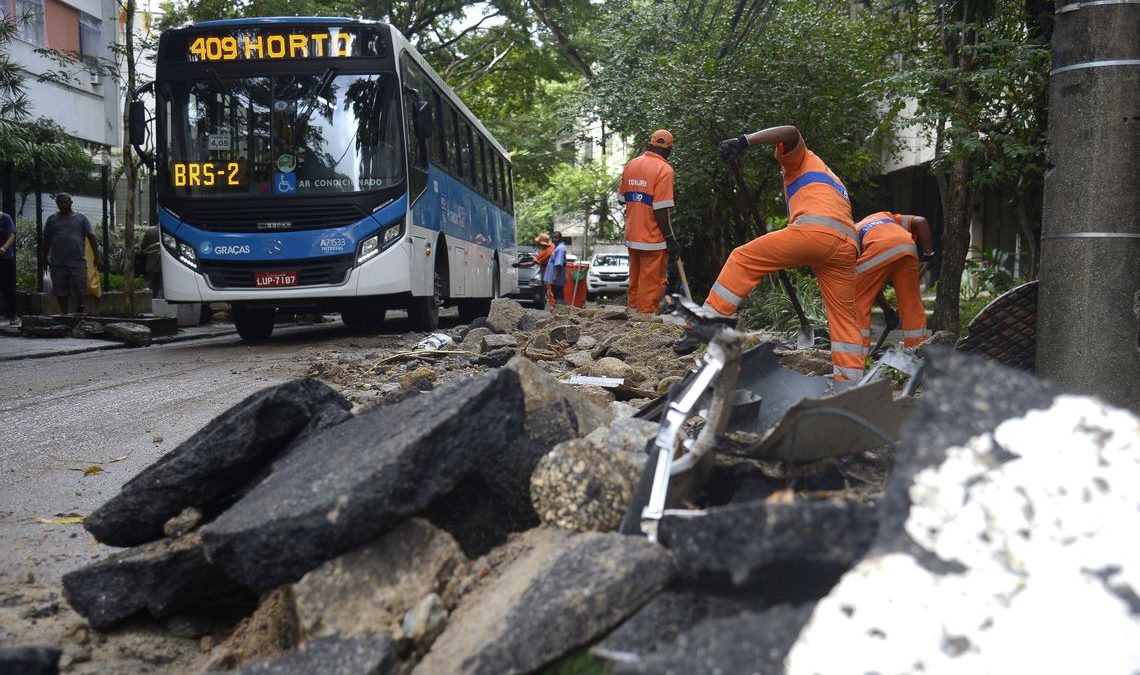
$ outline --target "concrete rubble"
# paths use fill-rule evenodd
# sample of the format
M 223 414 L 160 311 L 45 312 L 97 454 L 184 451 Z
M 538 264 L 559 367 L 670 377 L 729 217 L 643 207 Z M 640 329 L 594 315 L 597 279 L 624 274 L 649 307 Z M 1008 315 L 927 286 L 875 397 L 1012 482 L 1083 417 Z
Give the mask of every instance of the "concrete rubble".
M 132 547 L 66 575 L 64 597 L 97 631 L 115 631 L 129 623 L 161 621 L 162 629 L 200 637 L 210 673 L 553 673 L 570 662 L 600 673 L 772 673 L 1001 671 L 1129 672 L 1140 667 L 1139 565 L 1128 544 L 1137 528 L 1138 420 L 1090 399 L 1064 395 L 1027 374 L 939 348 L 924 350 L 929 363 L 921 395 L 904 411 L 895 442 L 803 462 L 743 452 L 798 407 L 787 391 L 826 392 L 825 352 L 785 353 L 764 336 L 741 381 L 780 383 L 744 428 L 732 431 L 660 522 L 660 543 L 617 533 L 636 496 L 658 426 L 646 416 L 661 403 L 615 401 L 616 388 L 571 386 L 558 378 L 609 371 L 650 390 L 680 386 L 693 363 L 667 348 L 680 329 L 617 309 L 527 311 L 508 300 L 495 300 L 487 321 L 453 331 L 452 354 L 411 353 L 395 342 L 385 353 L 313 364 L 312 378 L 263 391 L 231 409 L 129 483 L 85 524 L 103 542 Z M 486 367 L 477 361 L 499 349 L 510 351 L 505 367 Z M 694 417 L 684 429 L 692 437 L 704 421 Z

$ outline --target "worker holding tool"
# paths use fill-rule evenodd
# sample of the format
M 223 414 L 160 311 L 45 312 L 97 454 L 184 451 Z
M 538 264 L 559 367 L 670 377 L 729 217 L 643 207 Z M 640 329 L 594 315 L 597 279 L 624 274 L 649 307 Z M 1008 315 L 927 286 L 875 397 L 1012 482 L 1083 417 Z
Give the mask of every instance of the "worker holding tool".
M 929 222 L 921 216 L 903 215 L 886 212 L 877 212 L 866 217 L 856 225 L 862 252 L 856 266 L 857 281 L 856 306 L 865 350 L 869 352 L 871 344 L 871 312 L 885 282 L 889 279 L 895 288 L 905 347 L 916 347 L 928 337 L 926 326 L 926 315 L 919 286 L 920 262 L 927 264 L 934 256 Z M 916 241 L 921 247 L 921 256 L 916 246 Z
M 534 257 L 534 263 L 541 268 L 541 275 L 545 275 L 545 267 L 555 248 L 555 246 L 549 234 L 542 232 L 533 241 L 541 248 Z M 554 296 L 553 287 L 546 284 L 547 304 L 553 306 L 557 304 Z
M 673 145 L 673 136 L 668 130 L 657 130 L 651 136 L 646 151 L 629 162 L 623 170 L 617 200 L 626 207 L 625 243 L 629 251 L 630 274 L 627 305 L 639 312 L 652 314 L 657 312 L 665 291 L 667 279 L 666 268 L 669 256 L 679 256 L 680 248 L 671 226 L 671 210 L 674 205 L 674 171 L 667 160 Z
M 779 126 L 721 141 L 718 150 L 725 161 L 732 162 L 751 145 L 774 144 L 783 175 L 788 216 L 788 227 L 768 233 L 734 249 L 709 293 L 706 304 L 722 315 L 733 315 L 748 293 L 768 274 L 792 267 L 811 266 L 818 280 L 829 323 L 834 378 L 838 380 L 857 380 L 863 375 L 863 347 L 855 306 L 855 265 L 859 254 L 858 241 L 846 188 L 821 159 L 806 147 L 799 130 L 792 126 Z

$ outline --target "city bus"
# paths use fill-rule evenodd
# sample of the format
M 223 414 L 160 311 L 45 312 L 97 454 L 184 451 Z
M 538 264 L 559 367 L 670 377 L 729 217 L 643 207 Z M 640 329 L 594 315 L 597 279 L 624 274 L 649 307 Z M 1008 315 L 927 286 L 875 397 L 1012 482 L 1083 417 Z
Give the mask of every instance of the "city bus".
M 239 336 L 249 341 L 269 338 L 277 311 L 338 312 L 349 326 L 378 326 L 388 309 L 406 309 L 414 330 L 434 330 L 441 306 L 455 306 L 465 320 L 487 313 L 492 299 L 517 287 L 513 180 L 508 153 L 400 33 L 384 23 L 338 18 L 281 17 L 207 21 L 164 32 L 159 39 L 155 80 L 136 90 L 129 113 L 130 140 L 156 171 L 164 298 L 169 302 L 229 302 Z M 153 155 L 145 150 L 151 127 L 143 97 L 154 94 Z

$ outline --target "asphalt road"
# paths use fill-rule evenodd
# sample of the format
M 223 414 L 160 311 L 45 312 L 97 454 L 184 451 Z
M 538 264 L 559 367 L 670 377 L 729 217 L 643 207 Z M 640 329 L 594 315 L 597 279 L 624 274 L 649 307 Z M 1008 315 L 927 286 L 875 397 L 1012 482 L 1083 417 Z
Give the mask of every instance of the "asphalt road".
M 268 343 L 250 346 L 231 336 L 138 349 L 123 349 L 0 363 L 0 500 L 0 587 L 34 574 L 38 582 L 55 583 L 62 574 L 117 550 L 99 544 L 77 524 L 45 524 L 36 519 L 91 513 L 138 472 L 201 428 L 206 422 L 255 391 L 303 374 L 305 356 L 353 339 L 341 322 L 278 330 Z M 389 332 L 403 332 L 402 319 L 391 324 Z M 87 467 L 102 467 L 101 472 L 84 475 Z

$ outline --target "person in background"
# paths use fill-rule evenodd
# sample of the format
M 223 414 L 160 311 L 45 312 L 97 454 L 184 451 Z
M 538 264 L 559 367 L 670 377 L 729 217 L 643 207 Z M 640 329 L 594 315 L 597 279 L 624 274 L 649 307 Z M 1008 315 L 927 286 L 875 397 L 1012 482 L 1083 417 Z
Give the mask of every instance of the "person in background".
M 560 231 L 556 231 L 552 233 L 553 249 L 547 262 L 544 274 L 544 280 L 550 290 L 548 298 L 553 306 L 557 305 L 557 299 L 563 298 L 564 287 L 566 279 L 566 248 Z
M 788 227 L 761 236 L 735 249 L 723 267 L 705 302 L 723 316 L 735 315 L 740 304 L 765 275 L 790 267 L 811 266 L 819 284 L 828 319 L 834 378 L 838 380 L 858 380 L 863 374 L 863 347 L 855 305 L 856 279 L 855 267 L 859 249 L 850 200 L 846 188 L 825 162 L 807 147 L 798 129 L 790 125 L 770 128 L 722 141 L 718 148 L 723 160 L 731 162 L 752 145 L 774 145 L 783 176 L 788 217 Z
M 16 277 L 15 260 L 15 223 L 13 218 L 6 213 L 0 211 L 0 291 L 5 299 L 9 324 L 15 326 L 20 325 L 16 309 L 16 290 L 15 283 Z
M 534 258 L 534 263 L 542 269 L 541 274 L 545 275 L 545 267 L 555 247 L 549 234 L 543 232 L 538 235 L 534 241 L 540 248 Z M 547 304 L 554 305 L 555 301 L 552 288 L 548 285 L 546 286 Z
M 674 205 L 674 187 L 675 173 L 668 160 L 673 144 L 673 135 L 664 129 L 653 132 L 644 153 L 630 161 L 624 168 L 617 197 L 626 209 L 625 244 L 628 248 L 630 269 L 627 305 L 639 312 L 651 314 L 657 313 L 667 285 L 667 261 L 679 255 L 680 248 L 671 226 L 671 211 Z
M 85 240 L 90 242 L 95 255 L 93 262 L 97 270 L 101 269 L 99 263 L 98 246 L 91 223 L 86 216 L 72 210 L 72 197 L 66 192 L 57 193 L 56 201 L 59 211 L 48 218 L 44 230 L 44 263 L 50 270 L 53 288 L 63 314 L 69 313 L 71 298 L 76 299 L 76 313 L 85 313 L 84 301 L 87 291 L 87 262 L 85 252 Z
M 871 344 L 871 311 L 878 298 L 885 302 L 881 292 L 883 286 L 889 279 L 895 289 L 905 346 L 913 348 L 919 345 L 928 337 L 926 312 L 922 300 L 919 281 L 921 275 L 920 262 L 927 264 L 934 256 L 929 224 L 924 217 L 881 212 L 877 212 L 866 217 L 856 225 L 862 252 L 856 264 L 857 282 L 856 305 L 865 351 L 869 351 Z M 922 246 L 921 255 L 915 244 Z

